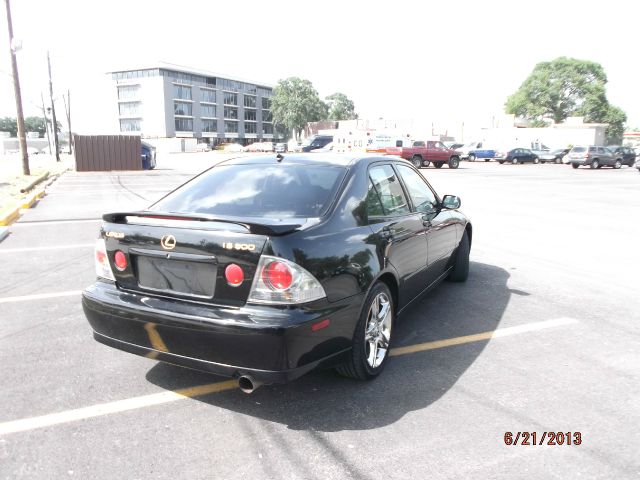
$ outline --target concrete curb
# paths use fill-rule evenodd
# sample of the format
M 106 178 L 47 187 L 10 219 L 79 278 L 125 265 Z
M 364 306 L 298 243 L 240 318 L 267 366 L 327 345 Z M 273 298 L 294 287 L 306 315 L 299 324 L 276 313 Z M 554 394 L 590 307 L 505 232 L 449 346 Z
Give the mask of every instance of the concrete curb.
M 39 189 L 24 197 L 21 205 L 21 209 L 25 209 L 32 208 L 39 200 L 41 198 L 45 195 L 45 187 Z
M 65 170 L 61 172 L 50 176 L 48 171 L 31 184 L 30 188 L 32 188 L 39 183 L 48 180 L 48 182 L 40 188 L 23 198 L 20 202 L 19 206 L 13 206 L 0 211 L 0 227 L 5 226 L 9 226 L 19 218 L 21 209 L 26 209 L 31 208 L 37 204 L 39 200 L 45 195 L 47 186 L 51 185 L 58 177 L 68 170 Z
M 11 207 L 0 212 L 0 226 L 7 226 L 14 222 L 19 217 L 20 213 L 20 207 Z

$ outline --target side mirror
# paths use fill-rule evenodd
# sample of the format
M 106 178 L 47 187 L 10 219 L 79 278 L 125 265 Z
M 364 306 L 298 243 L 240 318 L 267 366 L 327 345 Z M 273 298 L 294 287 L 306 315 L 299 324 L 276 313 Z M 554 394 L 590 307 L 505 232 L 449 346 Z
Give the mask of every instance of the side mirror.
M 461 204 L 461 202 L 460 198 L 454 195 L 445 195 L 442 201 L 442 207 L 446 209 L 456 209 L 460 208 Z

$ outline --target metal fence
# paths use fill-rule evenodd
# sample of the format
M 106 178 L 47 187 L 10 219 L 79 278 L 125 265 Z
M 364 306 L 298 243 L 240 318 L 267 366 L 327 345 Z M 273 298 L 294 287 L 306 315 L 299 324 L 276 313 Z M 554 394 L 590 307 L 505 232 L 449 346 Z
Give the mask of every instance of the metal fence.
M 140 136 L 116 135 L 74 135 L 76 171 L 100 171 L 123 170 L 142 170 L 141 153 L 141 140 Z

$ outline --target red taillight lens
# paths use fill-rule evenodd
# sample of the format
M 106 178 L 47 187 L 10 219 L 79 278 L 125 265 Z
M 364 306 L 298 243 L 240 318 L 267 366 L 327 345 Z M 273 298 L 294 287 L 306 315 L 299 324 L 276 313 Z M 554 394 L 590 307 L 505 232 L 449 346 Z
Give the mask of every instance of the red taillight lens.
M 239 286 L 243 282 L 244 278 L 244 274 L 242 269 L 239 265 L 235 264 L 231 264 L 226 267 L 225 272 L 225 277 L 229 285 L 234 287 Z
M 262 273 L 264 283 L 271 288 L 277 290 L 283 290 L 289 288 L 291 285 L 293 280 L 293 276 L 291 271 L 287 265 L 279 261 L 275 261 L 268 264 L 264 269 Z
M 116 268 L 120 271 L 124 271 L 127 267 L 128 264 L 126 256 L 122 251 L 116 251 L 114 257 L 114 261 Z

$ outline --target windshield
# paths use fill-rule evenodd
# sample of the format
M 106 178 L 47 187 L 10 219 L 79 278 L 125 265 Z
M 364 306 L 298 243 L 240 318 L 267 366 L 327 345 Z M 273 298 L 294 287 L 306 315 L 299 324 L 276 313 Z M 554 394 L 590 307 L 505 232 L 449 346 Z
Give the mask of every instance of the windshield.
M 326 212 L 334 193 L 345 173 L 346 168 L 331 166 L 289 165 L 260 165 L 225 165 L 213 168 L 178 189 L 152 206 L 150 210 L 179 213 L 196 213 L 226 216 L 276 218 L 309 217 L 320 217 Z

